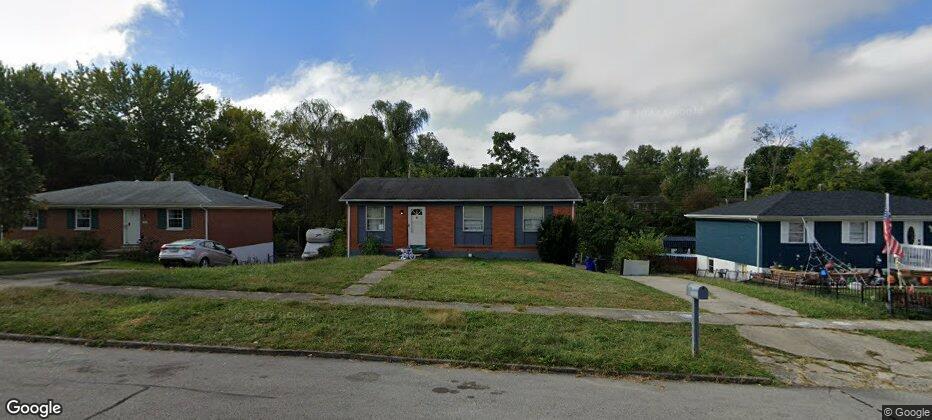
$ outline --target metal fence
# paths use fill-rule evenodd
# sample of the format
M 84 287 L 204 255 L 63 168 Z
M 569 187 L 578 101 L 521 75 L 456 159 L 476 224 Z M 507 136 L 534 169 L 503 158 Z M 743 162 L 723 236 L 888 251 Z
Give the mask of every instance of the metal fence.
M 742 281 L 753 284 L 811 294 L 827 298 L 843 299 L 884 306 L 893 315 L 905 317 L 926 318 L 932 317 L 932 287 L 924 286 L 903 287 L 895 286 L 890 288 L 888 300 L 888 291 L 886 285 L 869 285 L 855 281 L 848 283 L 841 281 L 814 284 L 803 277 L 797 279 L 778 276 L 770 276 L 760 273 L 749 274 L 745 272 L 722 270 L 716 270 L 711 272 L 707 270 L 698 270 L 696 275 Z

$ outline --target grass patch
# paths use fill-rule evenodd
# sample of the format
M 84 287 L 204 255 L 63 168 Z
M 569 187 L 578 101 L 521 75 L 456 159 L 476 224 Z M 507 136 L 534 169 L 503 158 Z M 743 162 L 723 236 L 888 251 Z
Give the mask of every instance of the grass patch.
M 506 363 L 522 363 L 589 368 L 608 374 L 629 370 L 662 371 L 684 373 L 771 376 L 752 357 L 734 327 L 703 325 L 703 350 L 699 358 L 690 357 L 690 325 L 612 321 L 574 316 L 554 316 L 468 312 L 304 303 L 292 303 L 192 298 L 163 298 L 86 294 L 46 289 L 21 289 L 0 290 L 0 332 L 80 337 L 90 339 L 115 339 L 354 352 L 416 357 L 447 358 L 478 362 L 493 367 Z
M 110 269 L 133 270 L 164 269 L 161 265 L 156 262 L 146 262 L 127 260 L 113 259 L 96 264 L 92 264 L 84 266 L 79 266 L 80 268 L 95 269 Z
M 860 332 L 884 339 L 893 343 L 926 351 L 926 355 L 918 359 L 921 361 L 932 361 L 932 332 L 921 332 L 898 330 L 865 330 Z
M 378 256 L 361 256 L 350 258 L 336 257 L 294 262 L 203 268 L 184 268 L 145 270 L 129 273 L 111 273 L 67 280 L 72 282 L 97 284 L 227 290 L 282 292 L 338 293 L 344 288 L 379 267 L 393 261 L 392 257 Z
M 815 318 L 842 319 L 884 319 L 889 318 L 882 303 L 876 302 L 869 302 L 861 303 L 857 300 L 845 298 L 836 298 L 832 296 L 821 296 L 808 292 L 790 290 L 713 278 L 689 276 L 684 276 L 690 280 L 719 287 L 782 306 L 796 311 L 803 316 Z
M 509 303 L 527 305 L 602 307 L 674 311 L 684 311 L 689 309 L 687 302 L 652 288 L 615 275 L 590 272 L 564 266 L 537 262 L 470 259 L 424 259 L 411 262 L 371 289 L 368 295 L 373 296 L 425 300 L 488 303 Z
M 60 270 L 68 269 L 68 267 L 61 266 L 62 262 L 36 261 L 0 261 L 0 276 L 23 274 L 38 272 Z

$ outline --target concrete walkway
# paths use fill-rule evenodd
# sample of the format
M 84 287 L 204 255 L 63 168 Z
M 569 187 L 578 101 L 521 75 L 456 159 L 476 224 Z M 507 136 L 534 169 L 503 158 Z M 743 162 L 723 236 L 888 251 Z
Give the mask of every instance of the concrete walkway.
M 707 300 L 701 302 L 701 308 L 709 312 L 719 314 L 745 314 L 772 315 L 794 317 L 800 316 L 796 311 L 771 303 L 715 286 L 705 284 L 712 296 Z M 685 295 L 686 286 L 690 283 L 701 283 L 701 281 L 692 281 L 680 278 L 660 276 L 625 276 L 627 278 L 691 302 L 690 298 Z
M 15 287 L 39 287 L 52 286 L 64 279 L 69 278 L 75 278 L 99 274 L 100 270 L 72 269 L 68 270 L 61 270 L 38 272 L 4 276 L 0 276 L 0 289 Z M 126 270 L 107 270 L 107 272 L 122 272 Z
M 344 295 L 361 296 L 366 294 L 370 288 L 377 284 L 390 275 L 396 270 L 407 264 L 411 260 L 398 260 L 380 267 L 366 275 L 361 279 L 355 283 L 343 289 L 341 293 Z

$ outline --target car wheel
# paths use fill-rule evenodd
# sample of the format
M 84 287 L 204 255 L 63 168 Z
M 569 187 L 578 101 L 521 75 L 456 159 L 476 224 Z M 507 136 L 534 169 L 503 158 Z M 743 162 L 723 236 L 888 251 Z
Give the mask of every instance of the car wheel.
M 238 260 L 234 259 L 233 261 L 232 259 L 231 265 L 237 265 L 239 264 Z
M 200 267 L 210 267 L 210 263 L 209 259 L 205 257 L 200 260 Z

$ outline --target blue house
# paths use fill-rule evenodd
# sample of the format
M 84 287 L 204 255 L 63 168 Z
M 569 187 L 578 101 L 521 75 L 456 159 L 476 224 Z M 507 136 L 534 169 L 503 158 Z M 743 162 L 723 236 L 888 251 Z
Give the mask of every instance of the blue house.
M 805 268 L 809 255 L 809 243 L 815 239 L 829 252 L 850 265 L 861 268 L 872 268 L 883 249 L 883 230 L 884 194 L 864 191 L 833 191 L 829 192 L 784 192 L 769 196 L 707 209 L 684 215 L 695 221 L 696 251 L 699 269 L 726 270 L 748 273 L 775 266 Z M 891 195 L 891 208 L 894 236 L 914 254 L 932 254 L 932 247 L 923 246 L 932 243 L 932 201 Z

